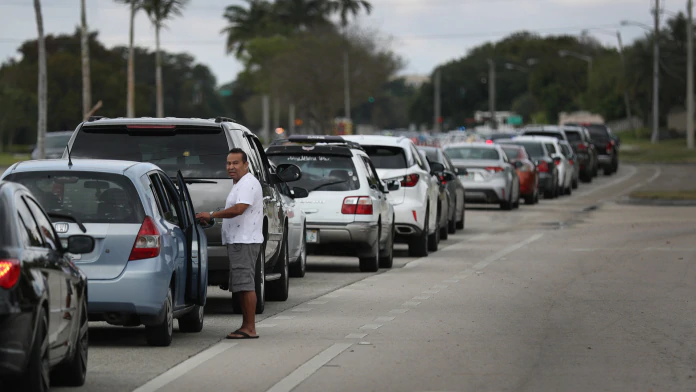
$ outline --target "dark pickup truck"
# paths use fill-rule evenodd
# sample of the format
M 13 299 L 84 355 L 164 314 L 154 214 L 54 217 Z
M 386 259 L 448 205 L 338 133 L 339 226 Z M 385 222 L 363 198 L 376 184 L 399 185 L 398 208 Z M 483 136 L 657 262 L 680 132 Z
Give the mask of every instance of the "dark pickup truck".
M 576 125 L 585 127 L 589 130 L 591 138 L 591 142 L 597 149 L 599 166 L 603 169 L 605 175 L 610 175 L 614 173 L 618 170 L 619 161 L 618 157 L 619 153 L 619 140 L 606 125 L 597 123 L 583 123 L 577 124 L 564 124 L 567 125 Z

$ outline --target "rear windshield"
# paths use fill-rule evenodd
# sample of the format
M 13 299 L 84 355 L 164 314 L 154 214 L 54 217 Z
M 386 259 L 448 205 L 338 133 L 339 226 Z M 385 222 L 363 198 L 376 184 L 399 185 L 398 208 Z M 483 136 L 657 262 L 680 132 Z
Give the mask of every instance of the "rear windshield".
M 454 147 L 452 148 L 447 148 L 446 152 L 451 159 L 481 160 L 499 160 L 500 158 L 499 154 L 497 150 L 492 148 L 472 147 Z
M 292 164 L 296 165 L 301 169 L 302 173 L 300 180 L 290 183 L 294 186 L 304 188 L 309 191 L 345 191 L 356 190 L 360 188 L 360 184 L 356 170 L 351 157 L 341 156 L 319 155 L 303 155 L 270 155 L 269 158 L 275 165 L 286 164 Z
M 577 131 L 570 131 L 566 130 L 565 132 L 567 138 L 569 142 L 582 142 L 582 135 Z
M 400 169 L 407 168 L 407 162 L 404 150 L 400 147 L 376 146 L 363 146 L 368 155 L 371 159 L 375 168 L 386 169 Z
M 509 159 L 514 160 L 518 158 L 519 154 L 519 150 L 515 148 L 507 147 L 503 147 L 503 149 L 505 153 L 508 157 Z
M 185 178 L 208 179 L 219 179 L 228 178 L 226 170 L 226 157 L 229 150 L 228 143 L 222 128 L 212 128 L 176 129 L 176 132 L 170 131 L 145 130 L 129 133 L 124 130 L 115 131 L 104 127 L 87 130 L 83 129 L 77 134 L 71 150 L 71 158 L 86 158 L 136 161 L 156 164 L 171 177 L 175 177 L 178 169 Z
M 560 140 L 564 140 L 562 134 L 557 132 L 541 131 L 526 131 L 525 130 L 524 135 L 533 136 L 543 136 L 552 137 L 556 138 Z
M 564 144 L 560 144 L 561 149 L 564 156 L 569 157 L 572 155 L 572 150 L 569 146 Z
M 135 188 L 128 178 L 119 174 L 88 172 L 81 172 L 43 171 L 41 172 L 32 172 L 14 173 L 6 177 L 6 180 L 20 183 L 28 188 L 47 212 L 64 214 L 72 216 L 84 223 L 142 223 L 144 216 L 143 208 Z
M 545 154 L 541 143 L 537 142 L 530 142 L 514 141 L 513 144 L 519 145 L 524 147 L 528 155 L 533 158 L 540 158 L 545 156 Z
M 50 149 L 54 149 L 65 148 L 67 145 L 72 134 L 52 135 L 50 133 L 46 135 L 45 142 L 45 148 Z
M 425 153 L 426 157 L 432 162 L 439 162 L 438 155 L 436 150 L 428 149 L 420 149 L 418 150 L 424 153 Z
M 609 138 L 609 136 L 607 128 L 605 125 L 597 124 L 591 124 L 586 126 L 588 129 L 590 133 L 592 138 L 597 138 L 604 139 Z

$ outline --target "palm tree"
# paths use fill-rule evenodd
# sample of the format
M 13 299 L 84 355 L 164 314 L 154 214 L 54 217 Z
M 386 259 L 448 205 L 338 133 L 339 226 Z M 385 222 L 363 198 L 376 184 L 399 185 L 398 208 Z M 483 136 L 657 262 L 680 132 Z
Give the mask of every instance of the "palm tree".
M 157 103 L 156 114 L 157 117 L 164 117 L 162 79 L 160 41 L 160 31 L 167 20 L 175 16 L 181 15 L 181 11 L 185 7 L 189 0 L 144 0 L 143 7 L 149 18 L 155 28 L 156 38 L 156 85 L 157 95 L 156 99 Z
M 277 0 L 274 6 L 276 16 L 283 25 L 293 30 L 305 30 L 317 26 L 325 26 L 329 25 L 328 15 L 331 11 L 330 4 L 325 0 Z
M 91 79 L 90 66 L 89 43 L 89 33 L 86 18 L 86 0 L 81 0 L 81 60 L 82 66 L 83 100 L 83 121 L 86 121 L 92 108 L 91 99 L 92 101 L 91 92 Z
M 240 5 L 232 5 L 227 7 L 223 16 L 230 23 L 220 32 L 227 35 L 226 49 L 228 54 L 234 52 L 236 57 L 240 57 L 245 50 L 248 42 L 255 38 L 271 35 L 272 31 L 274 14 L 272 4 L 265 0 L 245 0 L 248 4 L 248 9 Z
M 135 49 L 134 48 L 134 22 L 137 11 L 141 9 L 143 5 L 143 0 L 116 0 L 117 2 L 129 5 L 130 9 L 129 45 L 127 84 L 127 117 L 131 118 L 135 116 L 135 108 L 134 87 L 135 83 L 134 66 Z
M 47 78 L 45 41 L 40 0 L 34 0 L 34 5 L 38 34 L 38 109 L 37 140 L 38 158 L 42 160 L 45 156 L 44 136 L 46 132 L 47 116 Z

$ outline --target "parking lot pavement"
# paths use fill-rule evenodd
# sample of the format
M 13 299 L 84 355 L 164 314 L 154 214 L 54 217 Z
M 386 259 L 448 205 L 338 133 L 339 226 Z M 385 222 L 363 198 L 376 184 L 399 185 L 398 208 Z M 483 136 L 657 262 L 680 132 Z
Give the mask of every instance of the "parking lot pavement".
M 373 274 L 359 273 L 355 258 L 310 256 L 306 278 L 291 280 L 290 300 L 283 303 L 267 303 L 266 313 L 258 321 L 258 341 L 229 341 L 221 338 L 241 321 L 231 310 L 228 294 L 211 288 L 204 330 L 198 334 L 175 334 L 171 348 L 146 347 L 143 328 L 119 328 L 92 324 L 88 383 L 82 390 L 97 391 L 153 390 L 318 391 L 392 390 L 397 391 L 562 390 L 694 390 L 692 340 L 694 303 L 689 301 L 696 287 L 694 224 L 696 209 L 627 206 L 613 202 L 626 194 L 626 190 L 654 176 L 653 168 L 622 165 L 618 173 L 584 185 L 573 195 L 508 212 L 482 206 L 467 211 L 467 228 L 441 243 L 439 251 L 419 260 L 404 258 L 406 247 L 400 246 L 393 270 Z

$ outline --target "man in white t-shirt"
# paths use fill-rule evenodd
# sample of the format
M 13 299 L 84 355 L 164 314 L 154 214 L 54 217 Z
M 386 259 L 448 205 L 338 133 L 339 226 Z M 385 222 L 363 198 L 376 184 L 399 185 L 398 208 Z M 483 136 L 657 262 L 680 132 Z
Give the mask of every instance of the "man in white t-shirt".
M 242 327 L 227 335 L 227 339 L 251 339 L 258 338 L 255 327 L 256 296 L 255 287 L 256 262 L 264 242 L 263 233 L 263 220 L 264 214 L 262 189 L 260 183 L 249 171 L 247 154 L 239 148 L 230 149 L 227 159 L 227 170 L 229 177 L 233 179 L 233 186 L 227 198 L 225 210 L 197 213 L 196 218 L 204 222 L 208 222 L 214 219 L 222 219 L 222 241 L 227 247 L 230 265 L 229 289 L 234 293 L 238 293 L 243 316 Z

